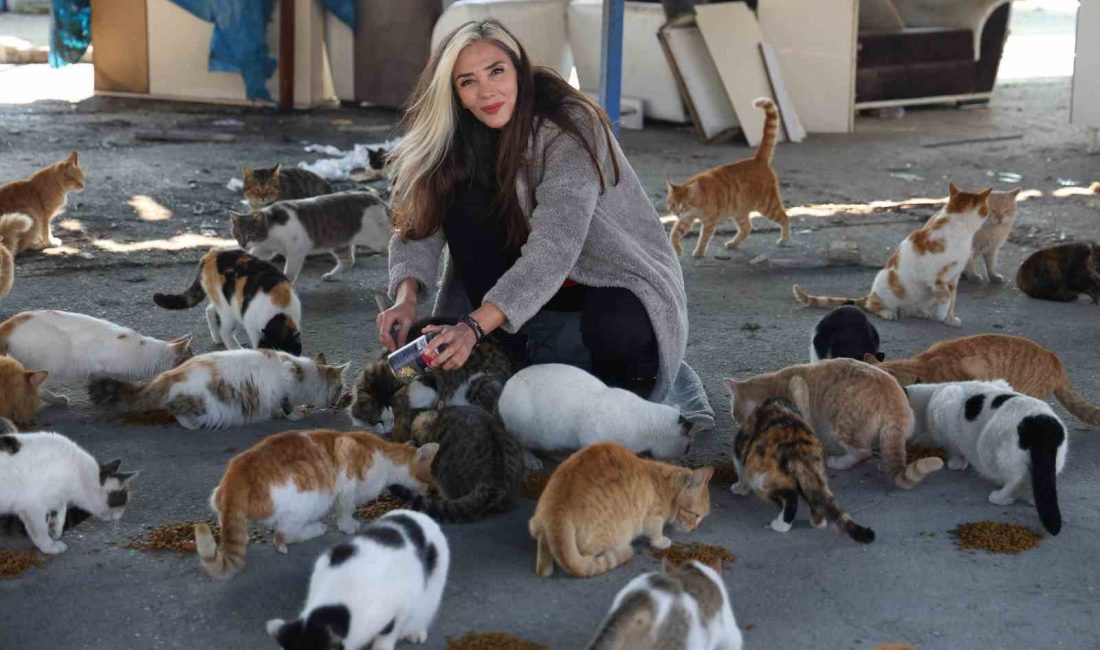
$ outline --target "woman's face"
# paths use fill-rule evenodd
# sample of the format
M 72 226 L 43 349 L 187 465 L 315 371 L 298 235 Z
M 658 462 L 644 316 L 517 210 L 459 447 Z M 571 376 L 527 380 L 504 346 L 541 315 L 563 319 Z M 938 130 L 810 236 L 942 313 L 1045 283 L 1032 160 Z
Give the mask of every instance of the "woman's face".
M 506 125 L 513 115 L 517 93 L 517 79 L 516 70 L 508 54 L 499 47 L 489 41 L 479 41 L 466 46 L 459 55 L 454 68 L 453 81 L 460 103 L 479 120 L 491 128 L 498 129 Z

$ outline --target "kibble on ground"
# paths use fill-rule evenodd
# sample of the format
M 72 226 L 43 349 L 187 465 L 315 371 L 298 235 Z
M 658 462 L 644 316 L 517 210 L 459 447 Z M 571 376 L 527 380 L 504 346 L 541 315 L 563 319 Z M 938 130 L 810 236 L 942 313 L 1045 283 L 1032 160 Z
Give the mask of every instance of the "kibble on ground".
M 446 650 L 548 650 L 547 646 L 516 637 L 506 633 L 498 632 L 478 633 L 470 632 L 458 639 L 447 637 L 446 642 Z
M 736 558 L 729 550 L 722 546 L 697 543 L 676 543 L 666 549 L 656 551 L 655 554 L 659 559 L 663 559 L 673 564 L 682 564 L 692 560 L 697 560 L 709 566 L 720 566 L 724 568 L 724 564 L 736 562 Z
M 1017 554 L 1037 547 L 1043 538 L 1041 534 L 1029 527 L 1001 522 L 984 521 L 964 523 L 949 532 L 955 539 L 957 547 L 961 550 L 974 549 L 987 551 L 992 553 Z
M 9 579 L 17 577 L 21 575 L 32 567 L 41 567 L 43 563 L 42 559 L 36 551 L 32 550 L 18 550 L 0 549 L 0 579 Z

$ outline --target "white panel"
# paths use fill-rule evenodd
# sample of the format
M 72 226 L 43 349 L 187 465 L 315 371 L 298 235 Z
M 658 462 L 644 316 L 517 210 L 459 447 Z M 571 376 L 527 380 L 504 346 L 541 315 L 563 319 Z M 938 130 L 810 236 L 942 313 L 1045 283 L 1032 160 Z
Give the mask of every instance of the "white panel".
M 1100 127 L 1100 40 L 1097 36 L 1100 32 L 1100 1 L 1081 1 L 1077 17 L 1076 52 L 1074 69 L 1071 114 L 1071 123 L 1091 127 Z
M 697 126 L 705 139 L 709 140 L 739 125 L 732 105 L 722 86 L 721 80 L 697 26 L 693 24 L 688 26 L 663 28 L 662 33 L 677 67 L 698 121 Z
M 354 100 L 354 34 L 351 28 L 338 19 L 331 13 L 327 13 L 325 20 L 325 38 L 328 57 L 336 96 L 341 100 L 348 101 Z

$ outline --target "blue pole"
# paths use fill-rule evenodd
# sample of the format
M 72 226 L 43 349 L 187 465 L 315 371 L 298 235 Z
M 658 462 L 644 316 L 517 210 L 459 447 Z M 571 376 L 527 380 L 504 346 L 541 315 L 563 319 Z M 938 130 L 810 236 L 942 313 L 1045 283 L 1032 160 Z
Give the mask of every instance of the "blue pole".
M 624 21 L 624 0 L 604 0 L 603 5 L 600 100 L 612 123 L 617 136 L 619 129 L 622 70 L 622 56 Z

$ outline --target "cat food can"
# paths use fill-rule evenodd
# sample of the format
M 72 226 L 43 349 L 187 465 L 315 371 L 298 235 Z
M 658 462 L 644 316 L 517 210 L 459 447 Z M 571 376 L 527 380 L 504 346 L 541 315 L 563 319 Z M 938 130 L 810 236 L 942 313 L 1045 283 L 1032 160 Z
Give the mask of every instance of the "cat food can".
M 427 350 L 429 342 L 439 333 L 434 332 L 422 336 L 408 343 L 404 346 L 396 350 L 387 357 L 387 361 L 395 377 L 407 384 L 432 371 L 431 364 L 437 353 Z

